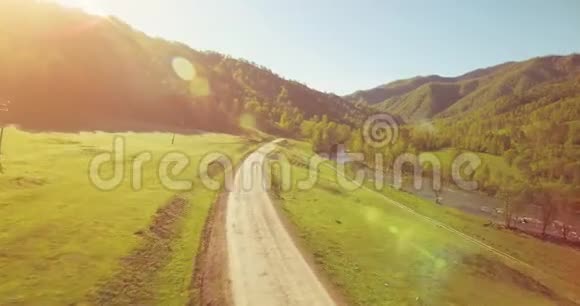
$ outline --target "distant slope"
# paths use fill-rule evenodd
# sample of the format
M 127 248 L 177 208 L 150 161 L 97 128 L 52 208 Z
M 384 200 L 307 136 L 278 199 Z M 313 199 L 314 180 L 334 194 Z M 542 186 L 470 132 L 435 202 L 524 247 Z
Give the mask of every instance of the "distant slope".
M 458 77 L 444 77 L 437 75 L 423 76 L 419 76 L 409 79 L 405 79 L 396 81 L 367 90 L 360 90 L 352 94 L 344 97 L 350 101 L 364 101 L 371 105 L 383 102 L 388 99 L 402 96 L 428 83 L 451 83 L 473 79 L 483 77 L 499 70 L 504 67 L 513 64 L 511 63 L 507 63 L 496 66 L 475 70 Z
M 286 80 L 267 69 L 246 61 L 234 59 L 217 53 L 196 51 L 182 44 L 149 37 L 133 29 L 118 19 L 90 16 L 78 10 L 66 9 L 54 4 L 29 0 L 1 0 L 0 7 L 3 16 L 0 21 L 0 99 L 12 101 L 8 121 L 28 127 L 47 129 L 167 130 L 200 128 L 218 130 L 235 130 L 241 114 L 245 112 L 246 104 L 252 100 L 270 115 L 263 120 L 278 121 L 274 111 L 281 102 L 278 96 L 285 88 L 284 107 L 296 108 L 305 117 L 328 115 L 329 119 L 340 122 L 347 120 L 349 115 L 356 116 L 357 110 L 352 104 L 337 96 L 319 92 L 297 82 Z M 190 83 L 178 78 L 172 67 L 172 59 L 182 56 L 195 66 L 196 76 Z
M 560 84 L 572 83 L 580 77 L 580 55 L 552 56 L 537 58 L 522 62 L 511 62 L 488 68 L 476 70 L 457 77 L 449 78 L 437 76 L 419 77 L 394 82 L 366 91 L 359 91 L 345 98 L 353 102 L 364 101 L 371 105 L 377 110 L 395 113 L 410 121 L 447 117 L 464 114 L 483 109 L 492 109 L 501 104 L 502 109 L 511 108 L 533 101 L 529 94 L 541 90 L 550 95 L 556 94 L 544 88 L 556 86 Z
M 424 77 L 422 76 L 416 77 L 411 79 L 395 81 L 369 90 L 361 90 L 345 97 L 351 101 L 364 101 L 371 105 L 383 102 L 388 99 L 401 96 L 410 92 L 427 83 L 441 81 L 446 79 L 442 77 L 433 75 Z

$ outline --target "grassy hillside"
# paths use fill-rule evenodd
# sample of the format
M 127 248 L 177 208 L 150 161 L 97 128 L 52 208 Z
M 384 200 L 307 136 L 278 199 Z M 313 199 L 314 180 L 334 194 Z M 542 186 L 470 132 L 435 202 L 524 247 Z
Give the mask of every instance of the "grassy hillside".
M 255 145 L 245 139 L 228 135 L 210 134 L 189 136 L 177 135 L 175 146 L 170 146 L 172 134 L 106 133 L 86 133 L 78 134 L 46 133 L 34 134 L 8 128 L 3 146 L 2 164 L 4 172 L 0 177 L 0 305 L 73 305 L 87 300 L 90 304 L 125 305 L 129 303 L 174 305 L 185 304 L 190 298 L 190 283 L 193 275 L 194 263 L 207 213 L 217 194 L 202 186 L 197 175 L 197 166 L 202 157 L 209 152 L 225 152 L 236 162 Z M 135 155 L 142 152 L 150 152 L 153 159 L 143 165 L 143 189 L 135 191 L 131 186 L 131 172 L 125 168 L 125 178 L 120 186 L 111 191 L 102 191 L 89 182 L 88 163 L 98 153 L 111 151 L 113 135 L 126 139 L 125 165 L 129 168 Z M 168 190 L 161 183 L 157 173 L 160 160 L 166 153 L 176 151 L 185 153 L 192 163 L 177 177 L 193 181 L 193 189 L 181 192 Z M 111 172 L 111 166 L 106 166 L 103 175 Z
M 530 91 L 534 91 L 537 87 L 551 86 L 568 82 L 573 82 L 580 77 L 580 55 L 554 56 L 536 58 L 522 62 L 507 63 L 488 68 L 470 72 L 458 77 L 447 78 L 438 76 L 418 77 L 411 79 L 398 81 L 366 91 L 360 91 L 346 97 L 352 101 L 364 100 L 378 110 L 390 112 L 401 116 L 408 121 L 413 121 L 429 119 L 436 117 L 449 117 L 479 110 L 501 103 L 508 99 L 511 106 L 521 104 Z
M 363 101 L 371 105 L 377 104 L 383 102 L 389 99 L 403 96 L 413 91 L 426 84 L 433 83 L 456 83 L 485 77 L 513 64 L 514 63 L 510 62 L 491 67 L 478 69 L 457 77 L 443 77 L 438 75 L 420 76 L 408 79 L 399 80 L 383 85 L 367 90 L 360 90 L 344 97 L 350 101 Z
M 550 224 L 555 220 L 578 220 L 580 210 L 580 163 L 580 146 L 577 123 L 580 116 L 580 54 L 565 56 L 550 56 L 536 58 L 521 62 L 513 62 L 474 71 L 458 77 L 446 78 L 435 76 L 414 78 L 391 83 L 367 92 L 359 92 L 348 99 L 367 99 L 376 112 L 388 112 L 401 118 L 406 122 L 397 127 L 400 135 L 393 145 L 375 150 L 386 157 L 386 165 L 392 165 L 395 159 L 403 153 L 440 152 L 457 152 L 469 151 L 477 154 L 483 162 L 471 178 L 479 182 L 479 189 L 492 195 L 503 196 L 505 201 L 541 211 L 546 224 Z M 350 144 L 353 150 L 359 151 L 362 146 Z M 527 199 L 525 194 L 536 194 Z M 538 194 L 550 194 L 547 198 Z M 444 159 L 446 154 L 437 154 Z
M 447 80 L 445 77 L 435 76 L 417 77 L 411 79 L 395 81 L 369 90 L 361 90 L 347 96 L 346 98 L 351 101 L 363 101 L 372 105 L 383 102 L 388 99 L 401 96 L 410 92 L 420 87 L 425 84 L 433 82 L 441 82 Z
M 452 103 L 458 99 L 464 90 L 461 85 L 450 83 L 429 83 L 419 87 L 408 94 L 404 96 L 393 97 L 387 100 L 384 104 L 389 104 L 387 111 L 391 113 L 396 114 L 408 121 L 418 120 L 431 117 L 439 113 L 449 107 Z
M 151 37 L 135 30 L 116 18 L 91 16 L 77 10 L 63 8 L 49 2 L 29 0 L 3 0 L 0 5 L 4 17 L 0 21 L 0 100 L 12 101 L 8 121 L 37 129 L 110 130 L 190 130 L 196 128 L 233 131 L 237 129 L 242 114 L 249 112 L 258 117 L 258 124 L 277 123 L 284 111 L 294 111 L 304 118 L 326 115 L 333 121 L 342 122 L 356 117 L 358 110 L 340 97 L 319 92 L 297 82 L 284 79 L 267 69 L 246 61 L 211 52 L 200 52 L 182 44 Z M 193 73 L 186 79 L 180 78 L 176 69 L 190 69 L 182 66 L 193 65 Z
M 339 184 L 332 163 L 326 162 L 320 169 L 320 179 L 312 189 L 300 191 L 294 184 L 292 189 L 279 193 L 279 201 L 285 215 L 289 218 L 301 241 L 314 256 L 314 261 L 346 296 L 349 305 L 470 305 L 474 303 L 484 305 L 571 305 L 580 301 L 579 291 L 580 285 L 575 273 L 579 269 L 580 253 L 575 250 L 520 236 L 514 233 L 484 226 L 486 221 L 450 208 L 442 207 L 408 194 L 388 188 L 380 192 L 363 189 L 347 192 Z M 308 170 L 302 166 L 312 153 L 308 145 L 295 143 L 293 147 L 282 150 L 292 162 L 293 183 L 308 177 Z

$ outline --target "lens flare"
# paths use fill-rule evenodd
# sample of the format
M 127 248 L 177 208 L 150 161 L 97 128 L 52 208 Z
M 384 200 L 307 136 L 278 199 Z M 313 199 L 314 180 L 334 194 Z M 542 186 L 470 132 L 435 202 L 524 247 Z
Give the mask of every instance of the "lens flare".
M 192 63 L 188 60 L 182 57 L 175 57 L 172 61 L 172 67 L 174 71 L 178 77 L 185 81 L 190 81 L 194 80 L 196 76 L 196 72 L 194 67 Z
M 210 86 L 208 80 L 202 77 L 198 76 L 191 80 L 189 90 L 190 88 L 190 94 L 195 97 L 205 97 L 210 95 Z

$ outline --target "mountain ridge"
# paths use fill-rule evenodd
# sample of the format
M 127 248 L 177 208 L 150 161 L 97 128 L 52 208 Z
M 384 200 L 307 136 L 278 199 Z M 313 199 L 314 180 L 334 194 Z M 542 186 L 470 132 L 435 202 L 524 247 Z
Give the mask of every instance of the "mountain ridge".
M 438 75 L 422 76 L 392 82 L 364 91 L 359 91 L 344 97 L 350 102 L 364 102 L 377 111 L 385 111 L 400 115 L 410 121 L 416 121 L 460 115 L 477 109 L 487 104 L 510 95 L 524 95 L 526 91 L 538 86 L 571 80 L 580 76 L 580 55 L 575 53 L 570 55 L 537 57 L 521 62 L 509 62 L 489 67 L 474 70 L 455 77 L 443 77 Z
M 77 9 L 66 8 L 53 3 L 28 0 L 5 0 L 0 3 L 0 9 L 6 17 L 0 20 L 1 43 L 0 54 L 0 99 L 12 101 L 7 121 L 27 128 L 43 130 L 185 130 L 200 129 L 231 131 L 238 129 L 241 116 L 251 112 L 258 126 L 271 129 L 284 113 L 292 113 L 294 118 L 326 117 L 335 122 L 352 122 L 359 114 L 359 109 L 339 96 L 318 91 L 298 82 L 286 79 L 264 67 L 248 61 L 209 51 L 198 51 L 182 43 L 151 37 L 114 17 L 93 16 Z M 172 68 L 172 61 L 177 58 L 185 59 L 192 65 L 195 77 L 190 81 L 181 80 Z

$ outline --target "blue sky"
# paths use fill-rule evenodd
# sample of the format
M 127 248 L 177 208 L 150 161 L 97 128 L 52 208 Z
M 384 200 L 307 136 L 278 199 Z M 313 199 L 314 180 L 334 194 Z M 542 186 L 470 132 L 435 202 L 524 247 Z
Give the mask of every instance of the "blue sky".
M 73 6 L 79 6 L 96 13 L 115 15 L 137 28 L 149 34 L 183 42 L 196 49 L 213 50 L 253 61 L 270 68 L 284 77 L 300 81 L 319 90 L 344 94 L 360 89 L 367 89 L 393 80 L 421 75 L 436 74 L 450 76 L 512 60 L 521 60 L 541 55 L 580 53 L 580 0 L 492 0 L 470 1 L 448 0 L 439 1 L 349 0 L 127 0 L 55 0 Z

